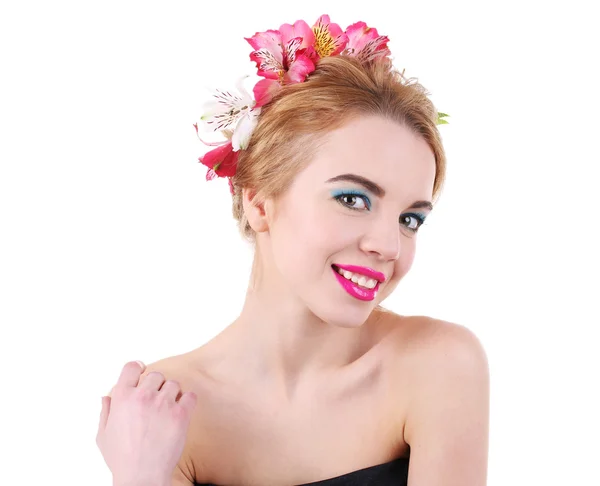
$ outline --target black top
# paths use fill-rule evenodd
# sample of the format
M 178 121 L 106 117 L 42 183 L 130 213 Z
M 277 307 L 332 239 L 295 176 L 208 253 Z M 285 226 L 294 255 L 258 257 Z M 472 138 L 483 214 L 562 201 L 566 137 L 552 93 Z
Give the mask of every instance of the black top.
M 399 458 L 390 462 L 369 467 L 348 473 L 341 476 L 304 484 L 297 486 L 383 486 L 407 486 L 408 474 L 409 458 Z M 195 486 L 220 486 L 210 483 L 194 483 Z

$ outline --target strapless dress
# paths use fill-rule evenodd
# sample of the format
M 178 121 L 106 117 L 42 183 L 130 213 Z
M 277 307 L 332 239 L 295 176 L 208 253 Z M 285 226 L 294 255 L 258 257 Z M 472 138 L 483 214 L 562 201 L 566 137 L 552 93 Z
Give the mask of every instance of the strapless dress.
M 399 458 L 392 461 L 358 470 L 339 476 L 309 483 L 305 483 L 297 486 L 407 486 L 408 474 L 409 458 Z M 197 486 L 221 486 L 211 483 L 193 483 Z

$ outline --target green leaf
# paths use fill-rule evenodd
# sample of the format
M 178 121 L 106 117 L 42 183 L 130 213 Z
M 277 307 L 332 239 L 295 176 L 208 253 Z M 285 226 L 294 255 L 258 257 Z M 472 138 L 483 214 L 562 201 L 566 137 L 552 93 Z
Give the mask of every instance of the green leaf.
M 438 112 L 438 116 L 437 123 L 438 125 L 443 124 L 448 124 L 450 123 L 442 118 L 450 115 L 444 113 Z

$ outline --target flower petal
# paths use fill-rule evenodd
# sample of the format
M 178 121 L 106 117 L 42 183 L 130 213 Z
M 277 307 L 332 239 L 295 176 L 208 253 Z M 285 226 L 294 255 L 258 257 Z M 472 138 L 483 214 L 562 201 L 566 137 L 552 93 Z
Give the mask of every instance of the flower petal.
M 267 49 L 259 49 L 261 50 L 253 51 L 250 55 L 250 59 L 255 62 L 258 70 L 257 74 L 268 79 L 280 79 L 284 70 L 283 61 L 283 52 L 276 55 Z
M 387 36 L 380 36 L 375 39 L 369 42 L 357 53 L 355 55 L 357 58 L 363 61 L 370 61 L 377 58 L 385 57 L 391 55 L 389 48 L 387 47 L 387 43 L 389 40 Z
M 314 33 L 308 24 L 303 20 L 298 20 L 293 25 L 287 24 L 282 24 L 279 30 L 281 33 L 283 43 L 285 44 L 291 39 L 298 37 L 302 37 L 302 43 L 299 49 L 303 49 L 309 47 L 314 47 L 315 39 Z
M 214 170 L 208 167 L 206 175 L 206 180 L 208 181 L 212 180 L 217 177 L 216 171 L 215 173 Z
M 226 143 L 227 143 L 227 141 L 209 142 L 204 141 L 199 135 L 197 132 L 197 138 L 204 144 L 208 146 L 220 146 Z M 224 135 L 227 131 L 223 131 Z M 232 137 L 227 137 L 228 139 Z
M 289 40 L 284 46 L 284 67 L 287 67 L 289 70 L 289 67 L 294 61 L 296 57 L 296 52 L 299 50 L 302 43 L 302 37 L 296 37 Z
M 258 32 L 250 38 L 244 38 L 252 47 L 255 50 L 265 49 L 274 53 L 281 50 L 282 39 L 281 36 L 281 32 L 274 30 L 268 30 L 265 32 Z
M 236 87 L 241 94 L 241 98 L 247 102 L 251 103 L 254 101 L 251 95 L 249 94 L 244 85 L 244 81 L 248 78 L 249 78 L 249 75 L 244 75 L 239 78 L 236 82 Z
M 281 88 L 281 84 L 275 80 L 269 79 L 264 79 L 257 82 L 253 89 L 254 95 L 256 102 L 254 109 L 256 109 L 270 102 L 273 97 Z
M 309 74 L 315 70 L 315 65 L 311 59 L 303 54 L 299 54 L 294 63 L 290 67 L 288 71 L 284 76 L 284 84 L 291 84 L 304 82 L 308 74 Z
M 231 151 L 225 158 L 218 166 L 214 169 L 219 177 L 232 177 L 235 175 L 237 168 L 237 164 L 239 155 L 239 151 Z
M 345 49 L 342 54 L 359 58 L 363 61 L 370 61 L 379 57 L 383 57 L 392 55 L 386 44 L 390 41 L 387 36 L 380 36 L 375 28 L 368 27 L 365 22 L 357 22 L 346 28 L 346 33 L 348 37 L 348 42 Z
M 302 50 L 304 55 L 310 59 L 315 63 L 319 60 L 319 56 L 315 49 L 315 46 L 310 46 L 305 49 Z M 298 54 L 300 53 L 299 51 Z
M 320 58 L 339 54 L 345 47 L 348 41 L 348 37 L 342 30 L 338 24 L 331 23 L 328 15 L 322 15 L 313 26 L 312 29 L 315 36 L 315 50 Z
M 253 131 L 258 122 L 258 116 L 261 110 L 259 108 L 250 111 L 248 114 L 240 119 L 234 131 L 233 137 L 231 141 L 232 145 L 234 151 L 245 150 L 247 147 Z
M 217 94 L 213 95 L 215 99 L 204 104 L 201 119 L 206 127 L 215 131 L 220 130 L 225 130 L 236 125 L 240 117 L 245 115 L 254 105 L 255 101 L 243 86 L 243 82 L 249 76 L 243 76 L 237 80 L 236 85 L 241 94 L 233 93 L 229 91 L 225 91 L 217 90 Z
M 372 40 L 378 37 L 377 29 L 373 28 L 369 28 L 365 22 L 359 21 L 349 26 L 345 32 L 348 37 L 348 43 L 346 47 L 347 50 L 352 50 L 352 53 L 360 51 L 368 41 Z
M 234 175 L 236 171 L 239 152 L 233 150 L 231 141 L 226 143 L 226 144 L 211 151 L 199 158 L 199 161 L 211 169 L 220 177 L 230 177 Z M 207 178 L 211 176 L 214 177 L 211 172 L 207 172 Z
M 275 30 L 268 30 L 265 32 L 257 32 L 252 38 L 245 38 L 255 50 L 250 55 L 250 59 L 257 64 L 258 71 L 258 75 L 270 79 L 278 79 L 282 76 L 284 60 L 281 33 Z
M 208 167 L 213 169 L 225 159 L 232 151 L 232 143 L 229 141 L 208 152 L 199 158 L 199 162 Z

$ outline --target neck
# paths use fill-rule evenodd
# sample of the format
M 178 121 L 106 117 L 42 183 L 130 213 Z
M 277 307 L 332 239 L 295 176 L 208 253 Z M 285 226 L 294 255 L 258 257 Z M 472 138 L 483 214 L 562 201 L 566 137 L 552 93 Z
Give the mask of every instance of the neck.
M 345 327 L 325 322 L 309 310 L 304 303 L 269 272 L 263 271 L 257 282 L 249 285 L 242 311 L 237 319 L 215 338 L 214 349 L 218 349 L 219 360 L 210 366 L 222 376 L 227 376 L 227 380 L 243 387 L 248 386 L 284 402 L 290 402 L 303 395 L 311 393 L 317 383 L 337 375 L 363 355 L 371 342 L 372 326 L 367 325 L 370 319 L 359 327 Z

